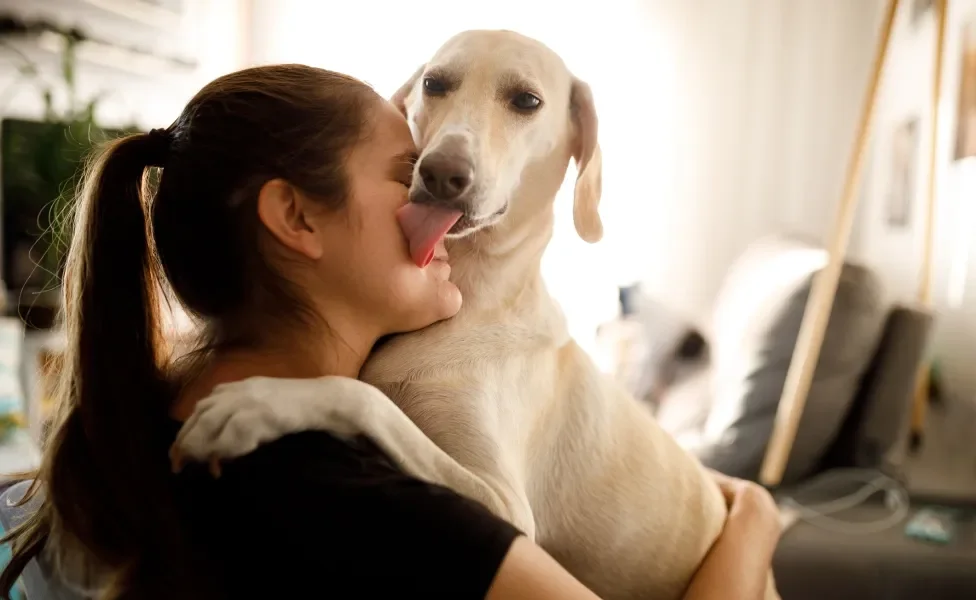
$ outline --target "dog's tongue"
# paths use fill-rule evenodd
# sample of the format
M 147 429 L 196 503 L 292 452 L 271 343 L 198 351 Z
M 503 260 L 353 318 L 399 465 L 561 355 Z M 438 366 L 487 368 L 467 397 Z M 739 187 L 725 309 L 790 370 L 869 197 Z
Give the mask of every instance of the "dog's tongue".
M 399 209 L 396 214 L 400 226 L 408 240 L 411 257 L 417 266 L 423 268 L 431 262 L 437 245 L 463 214 L 459 211 L 410 202 Z

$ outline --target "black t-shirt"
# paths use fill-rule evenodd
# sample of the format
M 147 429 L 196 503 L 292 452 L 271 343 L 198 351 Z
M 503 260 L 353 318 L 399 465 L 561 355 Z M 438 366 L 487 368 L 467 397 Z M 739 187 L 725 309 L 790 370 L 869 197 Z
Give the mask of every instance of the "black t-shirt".
M 365 440 L 348 443 L 320 431 L 291 434 L 223 465 L 221 476 L 215 480 L 204 465 L 189 465 L 177 477 L 177 494 L 194 548 L 204 557 L 202 568 L 216 588 L 235 600 L 285 598 L 391 598 L 410 597 L 466 599 L 484 598 L 503 559 L 519 532 L 478 504 L 442 487 L 405 476 L 373 445 Z

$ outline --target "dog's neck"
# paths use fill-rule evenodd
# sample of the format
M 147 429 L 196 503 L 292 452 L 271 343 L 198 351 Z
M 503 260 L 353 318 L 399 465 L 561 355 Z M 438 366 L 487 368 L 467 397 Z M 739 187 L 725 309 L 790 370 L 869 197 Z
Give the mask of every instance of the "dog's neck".
M 464 299 L 462 311 L 492 311 L 511 307 L 523 300 L 527 292 L 534 292 L 543 289 L 541 275 L 541 260 L 552 234 L 553 220 L 552 208 L 546 208 L 527 222 L 519 223 L 518 227 L 492 228 L 484 230 L 450 244 L 449 251 L 452 270 L 452 280 L 458 286 Z
M 569 157 L 557 152 L 529 166 L 523 174 L 523 183 L 511 200 L 512 212 L 496 225 L 450 243 L 448 247 L 452 269 L 452 279 L 459 288 L 464 298 L 462 312 L 491 312 L 535 305 L 541 301 L 550 300 L 541 277 L 541 261 L 553 233 L 554 216 L 553 205 L 567 168 Z

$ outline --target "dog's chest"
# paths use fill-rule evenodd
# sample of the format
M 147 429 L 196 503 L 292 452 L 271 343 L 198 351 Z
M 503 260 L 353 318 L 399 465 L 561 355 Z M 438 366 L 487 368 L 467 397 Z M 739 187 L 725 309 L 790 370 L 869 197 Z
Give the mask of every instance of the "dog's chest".
M 468 422 L 489 435 L 520 448 L 529 436 L 542 406 L 553 393 L 552 372 L 556 367 L 553 339 L 542 331 L 522 326 L 515 320 L 500 319 L 495 322 L 449 322 L 389 340 L 372 354 L 360 375 L 363 380 L 380 388 L 435 441 L 441 429 L 448 428 L 456 434 L 459 422 Z
M 527 362 L 536 360 L 537 354 L 550 352 L 562 344 L 561 328 L 553 327 L 548 323 L 533 322 L 511 315 L 502 315 L 496 318 L 476 318 L 460 315 L 450 321 L 437 324 L 420 331 L 396 336 L 374 350 L 361 373 L 361 378 L 370 383 L 381 383 L 464 377 L 473 383 L 503 376 L 506 380 L 518 376 Z

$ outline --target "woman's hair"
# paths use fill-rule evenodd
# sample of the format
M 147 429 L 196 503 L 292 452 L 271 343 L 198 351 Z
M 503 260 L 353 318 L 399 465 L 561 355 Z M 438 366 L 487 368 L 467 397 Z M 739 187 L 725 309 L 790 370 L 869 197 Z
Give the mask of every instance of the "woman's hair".
M 283 178 L 332 209 L 342 208 L 348 187 L 344 167 L 346 154 L 365 136 L 370 105 L 379 97 L 364 83 L 343 75 L 301 65 L 280 65 L 247 69 L 219 78 L 197 93 L 171 127 L 109 141 L 88 163 L 77 201 L 74 232 L 65 268 L 63 317 L 67 343 L 55 391 L 58 411 L 44 460 L 29 496 L 39 493 L 39 509 L 8 537 L 13 541 L 13 557 L 0 577 L 0 594 L 4 599 L 29 560 L 45 551 L 60 573 L 78 585 L 95 586 L 105 598 L 185 597 L 201 593 L 188 566 L 191 552 L 179 520 L 167 450 L 172 441 L 168 416 L 176 391 L 162 344 L 159 321 L 161 290 L 171 288 L 179 302 L 201 322 L 207 348 L 260 342 L 260 322 L 270 316 L 306 319 L 302 294 L 281 277 L 261 249 L 265 238 L 256 212 L 259 189 L 272 178 Z M 173 585 L 186 581 L 187 592 L 176 592 Z

